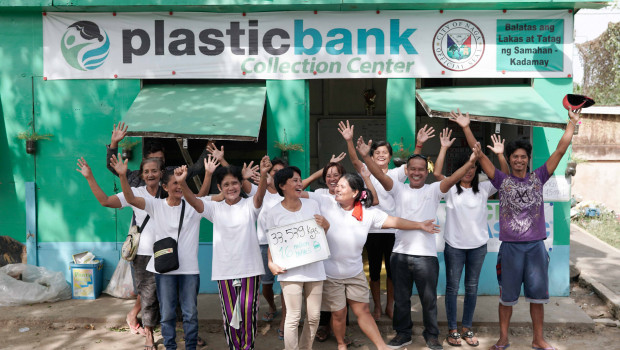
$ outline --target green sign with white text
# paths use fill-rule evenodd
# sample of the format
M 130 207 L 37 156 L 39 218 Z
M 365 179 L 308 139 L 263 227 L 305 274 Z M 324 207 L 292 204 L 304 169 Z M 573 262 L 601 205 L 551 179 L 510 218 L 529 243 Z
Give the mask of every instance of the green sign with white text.
M 497 71 L 563 71 L 564 54 L 562 49 L 564 40 L 564 19 L 543 19 L 539 20 L 497 20 Z

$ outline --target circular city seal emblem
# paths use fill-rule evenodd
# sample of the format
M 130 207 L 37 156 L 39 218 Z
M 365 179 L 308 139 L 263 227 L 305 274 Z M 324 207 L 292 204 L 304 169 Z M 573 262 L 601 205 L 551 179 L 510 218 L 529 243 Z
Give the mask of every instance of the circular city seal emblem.
M 447 69 L 454 71 L 463 71 L 468 70 L 475 66 L 481 59 L 484 53 L 485 46 L 484 35 L 478 26 L 470 21 L 462 19 L 454 19 L 443 24 L 437 31 L 433 39 L 433 52 L 436 59 L 441 65 Z

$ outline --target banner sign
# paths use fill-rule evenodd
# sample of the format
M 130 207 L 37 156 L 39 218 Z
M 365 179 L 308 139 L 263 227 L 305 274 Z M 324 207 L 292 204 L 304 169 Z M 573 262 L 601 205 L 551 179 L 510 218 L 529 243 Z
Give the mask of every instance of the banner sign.
M 299 222 L 269 229 L 267 235 L 269 242 L 269 246 L 273 262 L 283 268 L 288 269 L 327 259 L 330 257 L 330 253 L 325 234 L 323 228 L 319 226 L 314 218 Z
M 499 202 L 487 202 L 487 208 L 488 212 L 487 219 L 487 231 L 489 236 L 489 240 L 487 244 L 487 252 L 498 252 L 500 244 L 499 237 L 500 226 L 499 221 Z M 547 249 L 550 252 L 553 248 L 553 238 L 554 226 L 553 203 L 544 203 L 545 224 L 547 231 L 547 238 L 544 242 Z M 445 242 L 443 238 L 446 220 L 446 203 L 441 203 L 437 212 L 437 220 L 441 228 L 440 227 L 441 232 L 436 236 L 437 250 L 443 253 L 445 245 Z
M 236 13 L 59 13 L 47 12 L 43 17 L 44 77 L 48 79 L 112 79 L 116 78 L 145 79 L 323 79 L 327 78 L 534 77 L 568 77 L 572 74 L 573 16 L 566 10 L 516 11 L 388 11 L 372 12 L 304 12 Z

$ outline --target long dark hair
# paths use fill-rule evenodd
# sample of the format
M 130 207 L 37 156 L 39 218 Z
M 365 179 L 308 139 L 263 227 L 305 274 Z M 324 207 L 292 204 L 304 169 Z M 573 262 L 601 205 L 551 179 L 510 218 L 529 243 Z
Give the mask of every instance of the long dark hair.
M 475 173 L 471 184 L 474 194 L 477 194 L 479 191 L 479 175 L 481 171 L 480 165 L 476 162 L 475 167 L 476 165 Z M 468 157 L 460 160 L 458 164 L 457 169 L 461 168 L 463 166 L 468 162 L 469 158 Z M 460 183 L 460 179 L 456 184 L 457 194 L 460 195 L 463 191 L 462 187 L 461 187 Z
M 366 188 L 363 180 L 361 176 L 357 174 L 347 173 L 342 175 L 341 179 L 346 179 L 346 180 L 353 191 L 358 191 L 357 195 L 354 199 L 355 203 L 360 202 L 367 208 L 372 206 L 373 200 L 373 195 L 371 191 Z M 365 196 L 362 195 L 365 194 Z
M 283 192 L 280 186 L 285 184 L 289 179 L 293 178 L 294 174 L 297 173 L 301 178 L 301 172 L 299 168 L 295 166 L 289 166 L 282 169 L 275 173 L 273 179 L 275 187 L 279 195 L 283 197 Z

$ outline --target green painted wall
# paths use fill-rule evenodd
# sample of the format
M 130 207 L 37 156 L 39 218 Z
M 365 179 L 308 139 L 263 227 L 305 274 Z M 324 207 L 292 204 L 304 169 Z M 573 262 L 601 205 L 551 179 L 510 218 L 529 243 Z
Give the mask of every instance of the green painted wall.
M 289 163 L 300 168 L 303 179 L 309 175 L 310 153 L 309 103 L 309 83 L 304 80 L 284 80 L 280 81 L 270 80 L 267 83 L 267 152 L 270 157 L 280 157 L 280 150 L 276 149 L 274 145 L 275 141 L 285 142 L 284 135 L 284 131 L 286 131 L 286 141 L 293 144 L 301 144 L 305 152 L 289 151 Z
M 412 153 L 415 147 L 416 123 L 416 117 L 415 78 L 408 79 L 388 79 L 387 87 L 386 108 L 386 127 L 387 141 L 392 145 L 396 142 L 400 142 L 402 137 L 404 148 L 410 147 Z

